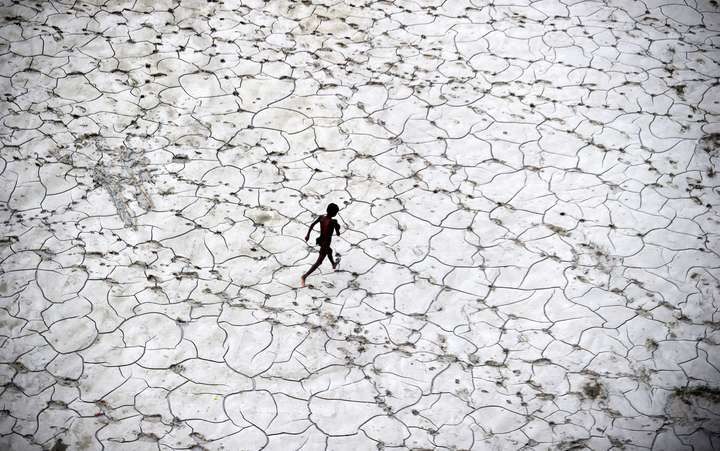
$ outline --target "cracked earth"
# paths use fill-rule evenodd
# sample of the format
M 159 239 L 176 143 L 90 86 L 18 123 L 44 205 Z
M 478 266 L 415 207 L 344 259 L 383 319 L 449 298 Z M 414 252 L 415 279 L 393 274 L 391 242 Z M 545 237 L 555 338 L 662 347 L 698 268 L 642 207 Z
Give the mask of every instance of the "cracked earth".
M 718 166 L 720 159 L 720 10 L 715 0 L 489 1 L 118 1 L 13 1 L 0 6 L 0 429 L 0 448 L 12 450 L 372 450 L 381 449 L 510 450 L 720 450 L 720 232 Z M 340 205 L 341 234 L 332 243 L 343 259 L 337 272 L 326 261 L 301 289 L 298 280 L 316 258 L 317 248 L 303 241 L 307 228 L 330 201 Z

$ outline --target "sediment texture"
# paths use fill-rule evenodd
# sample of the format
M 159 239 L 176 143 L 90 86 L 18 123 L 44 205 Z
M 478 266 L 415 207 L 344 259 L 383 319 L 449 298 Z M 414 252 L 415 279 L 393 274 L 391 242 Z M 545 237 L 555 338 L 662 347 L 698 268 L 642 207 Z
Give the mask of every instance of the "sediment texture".
M 139 1 L 7 2 L 0 9 L 0 386 L 0 448 L 16 450 L 171 450 L 561 449 L 700 450 L 720 448 L 719 258 L 718 165 L 720 158 L 720 10 L 716 1 L 348 1 Z M 299 277 L 315 259 L 316 250 L 303 241 L 308 226 L 330 201 L 339 204 L 342 233 L 332 244 L 343 260 L 335 273 L 327 262 L 299 289 Z

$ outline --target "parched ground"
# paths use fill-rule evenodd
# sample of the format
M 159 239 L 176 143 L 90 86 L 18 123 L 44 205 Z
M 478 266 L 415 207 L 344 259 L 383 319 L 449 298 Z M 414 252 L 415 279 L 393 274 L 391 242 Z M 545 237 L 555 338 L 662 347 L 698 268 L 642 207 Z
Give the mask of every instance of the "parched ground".
M 15 450 L 462 450 L 720 450 L 720 348 L 720 10 L 717 1 L 648 0 L 244 1 L 36 1 L 2 2 L 0 28 L 0 449 Z M 330 201 L 340 205 L 341 235 L 332 242 L 342 261 L 335 273 L 327 262 L 299 289 L 299 278 L 315 259 L 317 248 L 303 241 L 308 226 Z

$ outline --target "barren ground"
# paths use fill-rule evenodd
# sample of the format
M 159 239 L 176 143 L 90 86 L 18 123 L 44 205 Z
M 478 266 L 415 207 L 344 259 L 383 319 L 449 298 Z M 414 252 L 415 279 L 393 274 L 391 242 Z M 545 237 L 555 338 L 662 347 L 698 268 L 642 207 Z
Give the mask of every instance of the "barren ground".
M 720 450 L 720 215 L 720 66 L 720 10 L 715 0 L 499 1 L 113 1 L 13 1 L 0 9 L 0 448 L 12 450 L 374 450 L 378 449 L 571 450 Z M 342 261 L 336 273 L 326 261 L 301 290 L 298 279 L 315 259 L 317 249 L 303 241 L 308 226 L 330 201 L 340 205 L 341 235 L 332 242 Z

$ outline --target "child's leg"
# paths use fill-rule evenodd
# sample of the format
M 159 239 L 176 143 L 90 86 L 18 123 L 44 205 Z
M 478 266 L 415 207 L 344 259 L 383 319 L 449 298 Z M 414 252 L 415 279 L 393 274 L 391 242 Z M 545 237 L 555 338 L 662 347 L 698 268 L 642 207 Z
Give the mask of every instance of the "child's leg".
M 330 261 L 333 268 L 333 270 L 336 266 L 336 263 L 334 259 L 333 258 L 333 253 L 332 249 L 328 247 L 326 251 L 327 255 L 327 257 Z
M 318 268 L 324 259 L 325 257 L 325 249 L 321 247 L 320 250 L 319 255 L 316 261 L 306 273 L 302 276 L 301 280 L 303 281 L 313 272 Z

